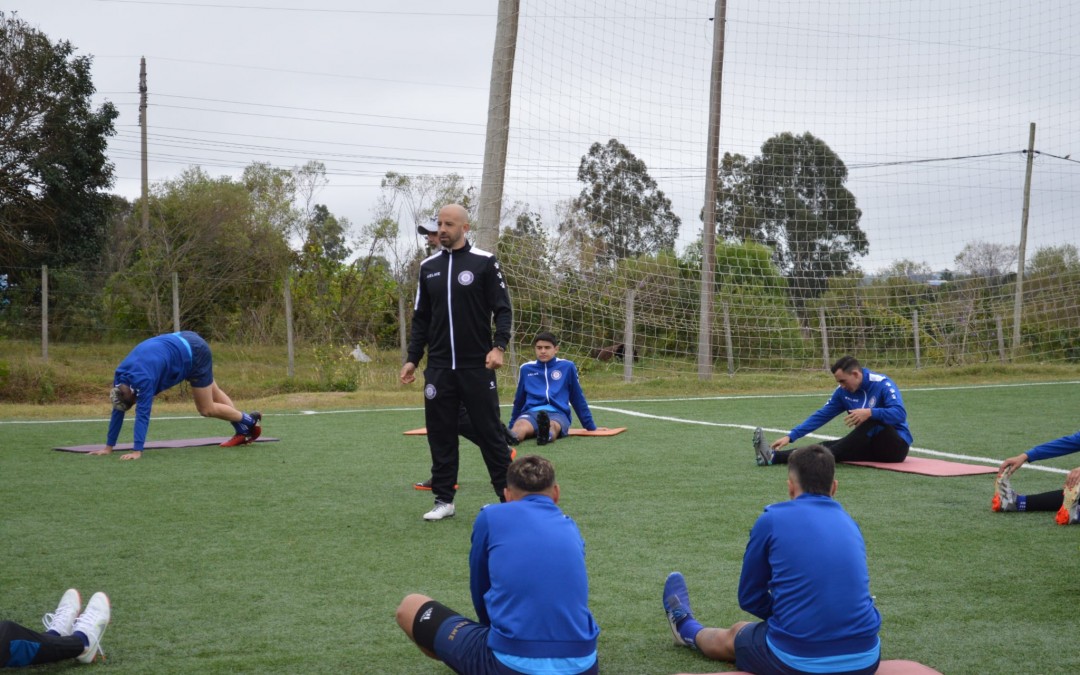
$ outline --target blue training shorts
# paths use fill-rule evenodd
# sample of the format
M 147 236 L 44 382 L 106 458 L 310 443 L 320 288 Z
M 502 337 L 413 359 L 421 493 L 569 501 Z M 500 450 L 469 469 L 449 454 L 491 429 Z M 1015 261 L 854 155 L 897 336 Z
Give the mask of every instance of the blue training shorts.
M 559 423 L 560 427 L 560 438 L 567 436 L 570 426 L 570 421 L 568 417 L 560 412 L 548 411 L 543 411 L 548 413 L 549 420 Z M 525 411 L 521 413 L 518 419 L 526 419 L 532 426 L 535 433 L 537 430 L 536 416 L 541 410 L 535 409 L 533 410 Z
M 490 627 L 465 618 L 437 601 L 429 601 L 422 606 L 413 627 L 413 635 L 417 644 L 434 652 L 440 660 L 457 673 L 469 675 L 523 675 L 518 671 L 503 664 L 486 643 Z M 594 675 L 598 673 L 598 660 L 593 666 L 580 675 Z M 438 626 L 432 637 L 429 626 L 423 625 L 430 621 L 437 622 Z
M 767 627 L 766 622 L 756 622 L 744 626 L 735 637 L 735 664 L 738 669 L 754 673 L 774 673 L 778 675 L 815 675 L 806 671 L 793 668 L 782 661 L 773 653 L 766 641 Z M 841 675 L 872 675 L 877 671 L 879 663 L 875 663 L 872 667 L 853 671 L 848 671 Z
M 187 380 L 192 387 L 202 388 L 209 387 L 214 381 L 212 370 L 212 358 L 211 351 L 206 341 L 196 333 L 191 331 L 182 331 L 177 335 L 190 346 L 192 362 L 190 372 Z

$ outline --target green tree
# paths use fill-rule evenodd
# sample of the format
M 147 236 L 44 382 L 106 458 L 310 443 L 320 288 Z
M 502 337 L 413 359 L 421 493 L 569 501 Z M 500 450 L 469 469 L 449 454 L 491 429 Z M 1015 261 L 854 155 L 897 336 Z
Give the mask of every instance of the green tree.
M 1080 272 L 1080 255 L 1076 246 L 1071 244 L 1040 247 L 1035 252 L 1027 266 L 1026 273 L 1032 276 L 1049 276 L 1057 274 Z
M 308 237 L 305 247 L 305 252 L 309 250 L 318 251 L 320 256 L 336 263 L 342 263 L 352 252 L 346 242 L 346 234 L 349 228 L 349 220 L 334 216 L 324 204 L 317 204 L 313 207 L 311 222 L 308 229 Z
M 91 77 L 91 57 L 75 55 L 75 49 L 68 41 L 52 42 L 48 37 L 18 17 L 0 12 L 0 265 L 69 264 L 93 262 L 102 253 L 110 212 L 110 198 L 104 191 L 113 184 L 113 168 L 106 158 L 107 138 L 114 133 L 113 122 L 118 113 L 109 101 L 94 109 L 90 103 L 95 90 Z
M 720 239 L 735 243 L 746 241 L 759 241 L 764 238 L 754 199 L 750 162 L 744 155 L 726 153 L 722 159 L 718 174 L 716 201 L 716 220 L 717 234 Z
M 587 224 L 591 236 L 603 245 L 599 262 L 610 264 L 617 260 L 667 250 L 673 250 L 681 222 L 671 209 L 671 203 L 648 172 L 646 164 L 616 139 L 612 138 L 606 144 L 594 143 L 582 158 L 578 172 L 578 180 L 585 185 L 573 204 L 578 220 Z
M 287 240 L 296 237 L 303 243 L 301 215 L 294 205 L 297 192 L 297 176 L 295 171 L 273 167 L 267 163 L 257 162 L 245 167 L 240 182 L 248 192 L 252 209 L 250 216 L 253 222 L 268 227 Z
M 830 278 L 841 277 L 857 269 L 855 258 L 868 253 L 869 243 L 859 224 L 861 213 L 854 196 L 845 186 L 848 171 L 842 160 L 826 143 L 807 132 L 798 136 L 785 132 L 768 139 L 762 146 L 761 153 L 751 161 L 745 170 L 750 176 L 750 204 L 755 210 L 753 227 L 749 229 L 756 240 L 772 248 L 779 267 L 787 279 L 796 309 L 801 311 L 807 299 L 816 297 L 825 291 Z
M 1018 258 L 1018 250 L 1016 246 L 976 240 L 965 245 L 961 252 L 954 259 L 959 271 L 974 277 L 1002 277 L 1014 271 Z
M 174 271 L 180 283 L 180 312 L 184 327 L 213 336 L 226 336 L 236 339 L 265 337 L 269 313 L 261 312 L 263 303 L 278 303 L 280 285 L 291 256 L 283 235 L 273 224 L 256 216 L 260 212 L 248 187 L 227 177 L 213 178 L 198 168 L 189 168 L 178 177 L 156 185 L 151 195 L 149 230 L 143 230 L 136 217 L 129 218 L 121 235 L 136 242 L 110 281 L 112 301 L 117 311 L 117 320 L 127 320 L 127 326 L 163 331 L 172 328 L 171 283 Z

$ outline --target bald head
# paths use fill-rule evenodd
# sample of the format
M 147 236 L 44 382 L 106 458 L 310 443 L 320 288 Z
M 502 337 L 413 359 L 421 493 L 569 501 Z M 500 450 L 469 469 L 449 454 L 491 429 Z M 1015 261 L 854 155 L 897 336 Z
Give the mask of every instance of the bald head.
M 465 233 L 469 231 L 469 218 L 468 211 L 459 204 L 448 204 L 440 209 L 438 217 L 439 235 L 439 244 L 448 250 L 455 250 L 461 248 L 465 245 Z

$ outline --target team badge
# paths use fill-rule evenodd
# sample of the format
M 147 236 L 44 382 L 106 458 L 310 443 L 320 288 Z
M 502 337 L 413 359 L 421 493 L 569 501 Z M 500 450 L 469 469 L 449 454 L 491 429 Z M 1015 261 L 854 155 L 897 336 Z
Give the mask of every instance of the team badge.
M 551 373 L 551 378 L 554 380 L 560 380 L 562 377 L 562 372 L 557 370 Z
M 876 396 L 870 398 L 868 407 L 874 407 L 876 404 L 876 400 L 877 402 Z
M 433 400 L 436 396 L 436 387 L 432 384 L 426 384 L 424 391 L 425 398 L 429 400 Z
M 460 285 L 466 286 L 471 284 L 474 280 L 474 275 L 470 270 L 465 270 L 458 275 L 458 281 Z

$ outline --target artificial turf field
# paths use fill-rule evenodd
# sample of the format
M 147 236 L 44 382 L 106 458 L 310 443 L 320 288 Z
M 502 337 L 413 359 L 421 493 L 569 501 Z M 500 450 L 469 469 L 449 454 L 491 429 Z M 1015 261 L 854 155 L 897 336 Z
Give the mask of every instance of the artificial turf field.
M 464 442 L 456 518 L 431 524 L 420 520 L 432 497 L 410 486 L 429 475 L 426 439 L 401 435 L 424 422 L 421 408 L 327 411 L 267 410 L 263 432 L 282 441 L 230 449 L 207 447 L 149 451 L 137 462 L 50 451 L 56 445 L 103 442 L 107 418 L 26 423 L 0 418 L 0 617 L 35 627 L 69 586 L 110 594 L 114 616 L 102 643 L 108 659 L 91 667 L 113 673 L 343 673 L 445 673 L 449 669 L 421 655 L 394 623 L 395 606 L 407 592 L 423 592 L 471 617 L 467 559 L 472 518 L 481 506 L 495 500 L 477 449 Z M 597 424 L 630 428 L 612 438 L 572 438 L 541 448 L 527 441 L 518 452 L 539 452 L 555 462 L 564 511 L 576 520 L 586 541 L 592 610 L 601 628 L 599 649 L 603 673 L 632 674 L 720 671 L 733 668 L 672 645 L 660 603 L 662 581 L 673 569 L 685 573 L 696 615 L 708 626 L 750 619 L 735 603 L 738 576 L 748 531 L 763 506 L 786 498 L 784 467 L 756 467 L 750 441 L 752 427 L 764 426 L 771 441 L 825 401 L 824 389 L 799 395 L 665 400 L 591 401 Z M 1077 608 L 1080 604 L 1080 526 L 1058 527 L 1051 513 L 996 514 L 989 511 L 993 476 L 932 478 L 841 465 L 838 498 L 861 526 L 867 543 L 873 593 L 883 616 L 883 659 L 914 659 L 946 673 L 1080 673 Z M 916 448 L 999 461 L 1040 442 L 1077 431 L 1078 382 L 911 389 L 903 391 Z M 151 439 L 227 435 L 227 425 L 192 413 L 153 417 Z M 1066 470 L 1080 465 L 1077 454 L 1022 469 L 1012 481 L 1021 494 L 1060 488 Z M 846 430 L 836 420 L 818 433 L 836 437 Z M 131 441 L 131 415 L 119 440 Z

